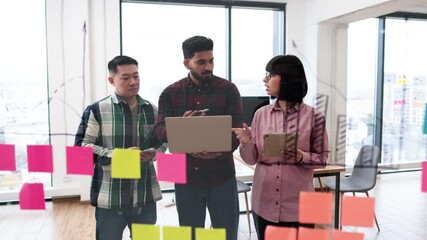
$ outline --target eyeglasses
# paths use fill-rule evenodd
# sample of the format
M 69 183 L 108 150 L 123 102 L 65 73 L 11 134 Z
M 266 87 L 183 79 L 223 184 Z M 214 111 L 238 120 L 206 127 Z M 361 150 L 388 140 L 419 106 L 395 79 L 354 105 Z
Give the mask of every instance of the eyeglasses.
M 276 75 L 278 74 L 276 73 L 272 73 L 266 72 L 266 76 L 264 77 L 268 80 L 272 80 L 270 79 Z

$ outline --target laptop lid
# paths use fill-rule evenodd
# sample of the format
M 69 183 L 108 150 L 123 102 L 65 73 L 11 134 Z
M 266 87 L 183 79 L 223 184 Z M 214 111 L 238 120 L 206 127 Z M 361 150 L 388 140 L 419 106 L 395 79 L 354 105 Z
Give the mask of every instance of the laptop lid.
M 166 117 L 165 120 L 168 142 L 169 152 L 194 153 L 206 151 L 207 152 L 214 152 L 231 151 L 231 137 L 232 119 L 230 115 L 219 115 L 217 116 L 205 116 L 183 117 Z

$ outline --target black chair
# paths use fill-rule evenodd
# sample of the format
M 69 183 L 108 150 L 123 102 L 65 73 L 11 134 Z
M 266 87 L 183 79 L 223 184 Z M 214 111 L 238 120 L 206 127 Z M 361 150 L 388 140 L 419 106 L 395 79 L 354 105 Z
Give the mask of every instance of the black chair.
M 376 183 L 377 175 L 378 164 L 380 157 L 380 151 L 378 147 L 370 145 L 366 145 L 361 148 L 358 154 L 352 173 L 349 177 L 340 181 L 340 193 L 335 193 L 342 195 L 347 192 L 352 192 L 354 197 L 356 192 L 364 192 L 368 198 L 369 196 L 368 191 L 374 188 Z M 324 181 L 325 186 L 334 191 L 336 191 L 335 180 Z M 374 215 L 375 221 L 378 231 L 380 231 L 379 225 L 375 213 Z

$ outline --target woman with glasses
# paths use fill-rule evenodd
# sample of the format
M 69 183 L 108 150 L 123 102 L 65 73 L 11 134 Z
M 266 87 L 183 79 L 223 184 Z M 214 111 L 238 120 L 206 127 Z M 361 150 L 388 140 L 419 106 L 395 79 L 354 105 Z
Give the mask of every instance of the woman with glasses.
M 303 64 L 295 55 L 280 55 L 272 58 L 266 65 L 267 74 L 264 80 L 267 94 L 273 98 L 278 98 L 274 103 L 260 108 L 255 113 L 250 128 L 245 124 L 240 128 L 232 128 L 240 142 L 239 150 L 242 158 L 247 164 L 256 165 L 253 181 L 252 207 L 255 226 L 259 239 L 264 239 L 264 233 L 267 225 L 283 226 L 296 228 L 300 226 L 309 227 L 314 227 L 314 224 L 299 223 L 298 207 L 299 201 L 299 195 L 301 191 L 314 191 L 313 180 L 314 169 L 325 167 L 329 152 L 327 131 L 325 125 L 325 118 L 323 114 L 312 107 L 302 102 L 307 93 L 308 87 Z M 297 143 L 292 147 L 285 147 L 275 155 L 264 154 L 264 135 L 270 133 L 281 133 L 284 137 L 288 133 L 297 134 Z

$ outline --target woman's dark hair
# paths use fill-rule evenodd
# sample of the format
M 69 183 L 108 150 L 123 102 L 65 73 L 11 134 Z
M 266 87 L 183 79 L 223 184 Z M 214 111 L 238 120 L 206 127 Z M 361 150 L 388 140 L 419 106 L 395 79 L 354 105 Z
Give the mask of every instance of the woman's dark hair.
M 308 90 L 308 86 L 304 69 L 303 65 L 299 58 L 293 55 L 279 55 L 274 57 L 267 63 L 266 67 L 266 71 L 272 74 L 281 74 L 280 90 L 279 94 L 278 99 L 293 103 L 301 103 L 306 95 Z
M 184 58 L 185 59 L 189 59 L 193 57 L 196 51 L 197 52 L 208 51 L 212 51 L 213 49 L 213 41 L 209 38 L 202 36 L 194 36 L 192 37 L 187 39 L 182 43 L 182 47 Z

